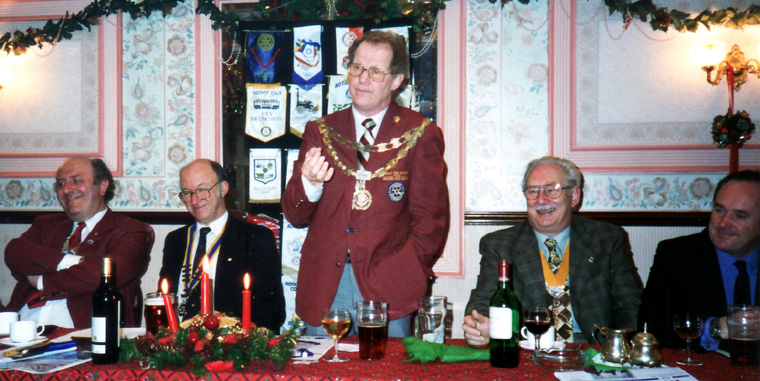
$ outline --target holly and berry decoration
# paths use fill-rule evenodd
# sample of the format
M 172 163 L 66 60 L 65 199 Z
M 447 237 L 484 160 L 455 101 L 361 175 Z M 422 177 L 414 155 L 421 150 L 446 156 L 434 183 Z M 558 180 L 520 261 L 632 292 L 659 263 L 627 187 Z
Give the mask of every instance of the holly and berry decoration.
M 197 316 L 192 319 L 184 321 L 176 333 L 172 335 L 167 328 L 161 328 L 156 336 L 149 334 L 132 339 L 121 340 L 120 362 L 135 360 L 154 369 L 162 369 L 168 367 L 182 367 L 190 364 L 193 373 L 197 376 L 205 375 L 209 371 L 229 370 L 234 369 L 241 370 L 255 363 L 265 363 L 270 362 L 282 369 L 291 357 L 300 326 L 300 321 L 294 321 L 290 330 L 278 336 L 264 327 L 254 327 L 248 332 L 244 332 L 238 320 L 221 314 Z
M 719 115 L 714 118 L 712 125 L 711 131 L 714 143 L 720 148 L 725 148 L 732 144 L 736 144 L 739 148 L 747 141 L 751 139 L 751 137 L 755 130 L 755 125 L 751 120 L 748 113 L 744 110 L 733 114 L 729 112 L 724 115 Z

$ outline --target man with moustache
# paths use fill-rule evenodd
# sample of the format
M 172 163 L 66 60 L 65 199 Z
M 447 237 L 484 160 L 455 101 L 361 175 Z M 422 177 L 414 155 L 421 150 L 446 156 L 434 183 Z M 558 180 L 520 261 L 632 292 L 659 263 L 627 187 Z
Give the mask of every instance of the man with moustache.
M 115 184 L 110 171 L 102 160 L 76 156 L 65 161 L 57 171 L 54 189 L 65 214 L 46 215 L 35 218 L 31 226 L 21 237 L 11 240 L 5 249 L 5 262 L 17 282 L 6 311 L 19 311 L 21 320 L 33 320 L 40 324 L 79 329 L 91 327 L 92 314 L 92 295 L 101 283 L 102 257 L 111 257 L 114 273 L 113 277 L 125 303 L 122 307 L 125 326 L 140 326 L 141 316 L 135 316 L 132 306 L 134 301 L 142 295 L 140 287 L 141 277 L 147 270 L 154 238 L 153 230 L 149 225 L 112 212 L 106 205 L 114 196 Z
M 441 129 L 417 112 L 400 106 L 394 100 L 407 84 L 409 76 L 409 59 L 404 38 L 391 32 L 369 31 L 353 43 L 348 52 L 348 84 L 353 106 L 307 124 L 299 156 L 283 196 L 282 207 L 287 220 L 297 226 L 308 226 L 309 230 L 303 246 L 296 295 L 296 313 L 307 323 L 306 334 L 323 334 L 320 324 L 322 310 L 331 306 L 355 309 L 355 301 L 370 300 L 387 302 L 389 309 L 389 337 L 404 337 L 410 334 L 410 314 L 416 310 L 417 298 L 426 294 L 434 277 L 432 267 L 441 253 L 448 234 L 449 204 L 446 182 L 446 165 L 443 159 L 444 143 Z
M 205 159 L 196 159 L 180 171 L 180 191 L 178 196 L 196 222 L 167 234 L 165 241 L 160 279 L 167 279 L 172 293 L 179 291 L 179 312 L 181 319 L 191 318 L 200 312 L 200 276 L 203 271 L 202 260 L 205 256 L 208 260 L 208 272 L 213 284 L 213 309 L 229 316 L 242 317 L 242 304 L 241 293 L 244 288 L 243 279 L 247 272 L 251 278 L 251 315 L 254 323 L 278 333 L 285 320 L 285 304 L 281 280 L 281 258 L 277 249 L 273 233 L 268 228 L 252 224 L 230 217 L 225 205 L 224 198 L 230 188 L 221 164 Z
M 522 306 L 549 307 L 552 311 L 557 340 L 580 343 L 591 342 L 593 326 L 616 328 L 635 328 L 641 292 L 641 284 L 632 259 L 626 233 L 618 226 L 596 221 L 573 214 L 580 202 L 583 183 L 582 174 L 572 161 L 548 156 L 531 161 L 526 169 L 522 185 L 528 208 L 528 220 L 513 227 L 487 234 L 480 240 L 481 266 L 476 287 L 472 292 L 466 310 L 463 327 L 465 339 L 470 345 L 479 346 L 489 343 L 489 301 L 498 286 L 498 261 L 505 260 L 510 262 L 512 287 Z
M 639 316 L 640 330 L 646 322 L 649 332 L 654 334 L 664 347 L 680 348 L 685 346 L 685 342 L 676 335 L 673 328 L 673 315 L 689 312 L 705 317 L 705 331 L 699 340 L 703 349 L 712 350 L 725 345 L 728 334 L 726 319 L 727 306 L 735 304 L 757 305 L 760 294 L 760 283 L 758 279 L 760 236 L 760 172 L 753 170 L 746 170 L 727 175 L 717 184 L 708 227 L 699 233 L 663 241 L 658 244 L 642 300 Z

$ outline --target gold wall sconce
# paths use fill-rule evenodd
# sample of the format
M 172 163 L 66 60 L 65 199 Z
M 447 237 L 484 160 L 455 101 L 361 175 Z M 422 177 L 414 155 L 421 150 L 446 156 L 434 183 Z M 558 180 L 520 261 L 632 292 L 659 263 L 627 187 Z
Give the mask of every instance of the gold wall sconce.
M 6 86 L 11 82 L 12 78 L 12 71 L 10 65 L 0 64 L 0 89 L 2 89 L 2 87 Z
M 757 59 L 753 58 L 745 59 L 745 55 L 738 45 L 734 45 L 727 54 L 724 42 L 715 41 L 692 44 L 691 53 L 693 61 L 707 73 L 707 82 L 713 85 L 718 85 L 724 75 L 727 75 L 729 68 L 733 68 L 734 90 L 739 91 L 741 87 L 746 81 L 749 74 L 756 74 L 760 79 L 760 64 Z

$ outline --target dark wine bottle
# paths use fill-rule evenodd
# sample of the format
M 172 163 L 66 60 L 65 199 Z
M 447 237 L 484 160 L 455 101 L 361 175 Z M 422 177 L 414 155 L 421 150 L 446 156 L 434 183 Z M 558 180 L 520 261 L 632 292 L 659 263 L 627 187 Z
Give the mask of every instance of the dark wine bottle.
M 519 355 L 520 303 L 509 285 L 509 263 L 505 261 L 499 261 L 499 286 L 490 301 L 489 315 L 490 319 L 490 362 L 493 367 L 504 368 L 516 368 L 519 363 Z
M 119 353 L 121 309 L 122 297 L 120 293 L 113 282 L 112 273 L 111 258 L 107 257 L 102 259 L 102 276 L 100 285 L 93 295 L 92 310 L 92 362 L 96 364 L 110 364 L 118 362 Z

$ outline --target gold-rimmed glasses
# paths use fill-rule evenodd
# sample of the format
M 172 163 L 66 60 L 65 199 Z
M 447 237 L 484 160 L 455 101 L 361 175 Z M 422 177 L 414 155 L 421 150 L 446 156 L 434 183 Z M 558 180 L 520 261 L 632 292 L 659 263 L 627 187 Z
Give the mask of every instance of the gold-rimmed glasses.
M 563 186 L 559 184 L 555 183 L 541 186 L 529 186 L 524 188 L 523 192 L 527 200 L 533 200 L 537 199 L 539 194 L 543 190 L 544 195 L 550 199 L 555 199 L 559 198 L 563 190 L 574 188 L 571 186 Z
M 386 72 L 381 69 L 376 67 L 372 67 L 366 68 L 362 65 L 357 63 L 352 63 L 348 65 L 347 72 L 349 76 L 357 77 L 361 76 L 364 71 L 367 71 L 369 78 L 373 81 L 378 82 L 382 82 L 386 75 L 394 73 Z
M 213 185 L 209 188 L 200 188 L 193 190 L 188 190 L 186 189 L 179 192 L 178 196 L 182 202 L 186 203 L 192 200 L 192 196 L 194 195 L 200 200 L 206 199 L 210 197 L 210 193 L 213 188 L 217 185 L 221 183 L 221 180 Z

